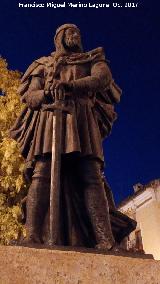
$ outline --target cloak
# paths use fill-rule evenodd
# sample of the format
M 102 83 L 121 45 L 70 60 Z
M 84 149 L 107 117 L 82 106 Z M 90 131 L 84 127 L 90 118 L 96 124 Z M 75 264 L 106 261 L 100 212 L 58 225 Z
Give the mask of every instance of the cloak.
M 76 89 L 74 98 L 72 97 L 66 100 L 66 105 L 70 105 L 73 110 L 73 115 L 67 114 L 64 117 L 64 132 L 62 153 L 79 152 L 83 155 L 92 155 L 104 162 L 102 146 L 102 140 L 110 134 L 113 123 L 117 116 L 114 110 L 114 104 L 120 101 L 121 91 L 112 78 L 110 71 L 105 59 L 103 48 L 97 48 L 88 52 L 69 55 L 64 54 L 57 56 L 56 51 L 47 57 L 43 57 L 33 62 L 22 77 L 20 86 L 18 91 L 22 98 L 22 102 L 27 103 L 27 94 L 31 93 L 32 98 L 38 96 L 34 89 L 43 96 L 44 92 L 48 85 L 59 76 L 65 81 L 75 80 L 79 85 Z M 10 136 L 18 142 L 22 156 L 30 163 L 38 156 L 51 152 L 52 122 L 53 114 L 48 111 L 44 112 L 39 108 L 34 110 L 27 104 L 10 131 Z M 109 77 L 105 88 L 97 88 L 93 91 L 81 91 L 81 85 L 85 89 L 86 81 L 93 77 L 89 75 L 93 68 L 95 77 L 101 68 L 103 72 L 104 65 L 107 66 L 107 72 L 105 75 Z M 33 81 L 36 78 L 40 79 L 37 87 Z

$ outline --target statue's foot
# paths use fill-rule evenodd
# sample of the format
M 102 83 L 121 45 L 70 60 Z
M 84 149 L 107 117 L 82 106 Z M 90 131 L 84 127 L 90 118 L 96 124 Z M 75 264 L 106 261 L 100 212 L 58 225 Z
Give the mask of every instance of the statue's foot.
M 11 246 L 17 246 L 19 242 L 19 240 L 15 239 L 13 239 L 9 241 L 8 245 Z
M 112 248 L 108 251 L 115 253 L 122 253 L 120 254 L 124 253 L 122 254 L 127 253 L 129 252 L 125 249 L 121 247 L 116 243 L 111 247 Z
M 103 250 L 110 251 L 108 250 L 112 249 L 112 244 L 110 244 L 110 243 L 106 241 L 107 242 L 104 241 L 99 243 L 94 247 L 98 250 Z
M 42 245 L 42 243 L 43 243 L 37 235 L 31 235 L 29 236 L 24 238 L 19 241 L 19 245 L 22 246 L 31 246 Z
M 128 251 L 122 248 L 116 243 L 115 243 L 112 245 L 107 242 L 102 242 L 98 244 L 97 244 L 95 248 L 99 250 L 111 252 L 116 253 L 123 253 L 123 254 L 128 252 Z

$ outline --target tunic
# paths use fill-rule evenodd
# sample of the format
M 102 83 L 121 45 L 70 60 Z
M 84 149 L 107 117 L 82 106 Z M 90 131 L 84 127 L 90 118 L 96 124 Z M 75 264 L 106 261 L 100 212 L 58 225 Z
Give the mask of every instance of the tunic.
M 120 97 L 120 91 L 113 81 L 111 73 L 100 48 L 94 50 L 89 53 L 89 59 L 85 60 L 78 60 L 70 56 L 67 57 L 68 63 L 62 63 L 55 73 L 51 57 L 47 57 L 47 65 L 46 58 L 38 61 L 38 66 L 29 72 L 29 74 L 23 76 L 21 86 L 23 90 L 21 93 L 23 100 L 27 105 L 11 130 L 11 137 L 17 140 L 20 146 L 21 152 L 27 161 L 32 161 L 37 156 L 52 152 L 52 137 L 53 131 L 52 127 L 53 117 L 53 112 L 47 111 L 42 111 L 41 106 L 35 107 L 34 104 L 36 100 L 42 98 L 43 103 L 52 103 L 47 101 L 44 95 L 44 90 L 48 81 L 51 76 L 55 79 L 67 82 L 71 81 L 74 82 L 74 88 L 72 93 L 66 96 L 66 106 L 70 105 L 72 108 L 72 114 L 63 114 L 63 130 L 62 153 L 78 152 L 83 156 L 90 155 L 104 162 L 102 143 L 104 126 L 107 136 L 111 130 L 112 124 L 116 117 L 112 103 L 116 101 L 117 92 Z M 98 56 L 92 56 L 92 54 L 98 54 Z

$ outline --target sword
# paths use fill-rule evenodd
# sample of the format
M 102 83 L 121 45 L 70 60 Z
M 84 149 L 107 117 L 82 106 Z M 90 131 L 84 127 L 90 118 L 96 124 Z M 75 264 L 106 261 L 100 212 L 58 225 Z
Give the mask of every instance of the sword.
M 55 100 L 53 104 L 45 105 L 42 106 L 42 110 L 45 111 L 49 111 L 53 112 L 53 124 L 52 147 L 52 152 L 51 169 L 51 173 L 50 196 L 50 217 L 49 219 L 50 231 L 49 246 L 53 246 L 56 245 L 57 240 L 58 236 L 59 226 L 59 207 L 60 201 L 59 203 L 60 191 L 60 175 L 61 165 L 62 143 L 62 116 L 63 112 L 70 113 L 71 115 L 72 111 L 72 107 L 66 107 L 65 105 L 64 90 L 60 89 L 58 92 L 55 88 Z

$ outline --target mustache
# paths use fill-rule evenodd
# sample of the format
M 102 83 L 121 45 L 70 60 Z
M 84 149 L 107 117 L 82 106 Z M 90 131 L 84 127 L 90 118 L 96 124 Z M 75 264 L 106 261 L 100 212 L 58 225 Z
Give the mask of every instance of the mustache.
M 80 43 L 80 38 L 78 37 L 68 37 L 70 38 L 66 38 L 65 42 L 66 40 L 66 44 L 68 47 L 72 47 L 76 45 L 77 46 L 78 45 L 79 47 Z

